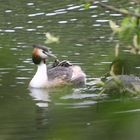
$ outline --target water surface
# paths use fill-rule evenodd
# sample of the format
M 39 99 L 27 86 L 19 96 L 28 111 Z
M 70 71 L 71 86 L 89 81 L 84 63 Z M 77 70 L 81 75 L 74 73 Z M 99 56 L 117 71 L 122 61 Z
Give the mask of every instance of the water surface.
M 95 80 L 99 79 L 103 74 L 107 72 L 110 64 L 114 57 L 114 50 L 115 40 L 111 42 L 110 38 L 112 32 L 107 21 L 111 20 L 120 20 L 122 15 L 109 10 L 102 8 L 97 5 L 93 5 L 88 9 L 84 9 L 82 3 L 69 0 L 59 2 L 54 0 L 49 0 L 45 1 L 41 0 L 37 1 L 33 0 L 31 1 L 25 0 L 17 1 L 18 0 L 9 1 L 1 0 L 0 9 L 1 14 L 0 19 L 0 101 L 0 139 L 3 140 L 29 140 L 91 140 L 95 139 L 114 140 L 122 139 L 135 140 L 139 139 L 140 106 L 139 97 L 131 98 L 113 98 L 106 96 L 101 96 L 97 93 L 101 90 L 95 86 Z M 60 60 L 67 59 L 76 64 L 80 65 L 87 75 L 87 85 L 81 88 L 71 87 L 65 87 L 48 90 L 28 90 L 28 84 L 29 82 L 36 70 L 36 69 L 31 60 L 32 44 L 44 44 L 45 38 L 44 32 L 50 32 L 61 39 L 59 44 L 51 44 L 47 45 L 52 49 L 54 54 L 58 56 Z M 119 7 L 125 4 L 133 6 L 133 3 L 129 3 L 126 1 L 115 1 L 115 0 L 110 3 Z M 47 62 L 50 63 L 52 59 Z

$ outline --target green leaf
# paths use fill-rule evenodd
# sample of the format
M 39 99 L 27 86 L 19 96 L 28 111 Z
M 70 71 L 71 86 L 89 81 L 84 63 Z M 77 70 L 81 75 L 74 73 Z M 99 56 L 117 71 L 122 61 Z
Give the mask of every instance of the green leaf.
M 88 2 L 87 1 L 84 5 L 84 9 L 89 9 L 89 8 L 91 4 Z

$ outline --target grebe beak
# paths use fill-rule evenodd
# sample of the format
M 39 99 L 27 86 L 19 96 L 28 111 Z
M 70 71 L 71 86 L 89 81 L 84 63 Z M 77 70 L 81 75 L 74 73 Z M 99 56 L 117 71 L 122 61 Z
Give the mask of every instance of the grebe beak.
M 40 45 L 36 45 L 38 44 L 34 45 L 33 44 L 33 48 L 41 49 L 43 51 L 43 55 L 44 54 L 49 57 L 52 57 L 56 59 L 58 58 L 53 54 L 51 52 L 48 47 Z
M 44 51 L 44 55 L 45 54 L 50 57 L 52 57 L 56 59 L 58 58 L 53 54 L 49 52 Z

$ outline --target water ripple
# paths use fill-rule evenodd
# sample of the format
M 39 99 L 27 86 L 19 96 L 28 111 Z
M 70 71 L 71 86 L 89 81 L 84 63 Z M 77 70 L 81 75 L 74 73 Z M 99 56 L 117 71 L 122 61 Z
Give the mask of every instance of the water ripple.
M 68 10 L 72 10 L 77 9 L 82 7 L 82 5 L 79 5 L 75 6 L 71 6 L 66 9 Z
M 35 3 L 30 3 L 32 2 L 26 4 L 29 6 L 33 6 L 34 4 Z
M 39 25 L 35 28 L 41 29 L 39 28 L 44 28 L 44 26 L 42 26 Z
M 25 80 L 29 79 L 29 77 L 16 77 L 17 80 Z
M 26 29 L 26 31 L 30 32 L 35 31 L 37 30 L 35 29 Z
M 93 9 L 94 9 L 98 7 L 97 5 L 92 5 L 88 8 Z
M 46 14 L 43 12 L 39 13 L 30 14 L 27 16 L 31 17 L 40 16 Z
M 0 71 L 11 70 L 15 69 L 13 68 L 0 68 Z
M 84 93 L 86 94 L 75 94 L 67 95 L 60 98 L 63 99 L 81 99 L 94 97 L 98 97 L 98 95 L 96 94 L 88 94 Z
M 25 28 L 21 26 L 18 26 L 14 27 L 14 29 L 21 29 Z
M 97 15 L 93 15 L 90 17 L 94 17 L 94 18 L 99 16 Z
M 93 24 L 92 26 L 96 27 L 100 27 L 102 25 L 100 24 Z
M 53 11 L 57 13 L 58 12 L 62 12 L 67 10 L 65 9 L 60 9 Z
M 58 21 L 58 23 L 63 24 L 65 24 L 69 22 L 67 21 Z
M 70 21 L 77 21 L 79 19 L 77 19 L 73 18 L 75 19 L 70 19 Z
M 121 14 L 110 14 L 110 16 L 116 17 L 121 16 L 123 15 Z
M 85 101 L 78 102 L 72 103 L 54 103 L 57 105 L 67 106 L 71 108 L 83 108 L 88 107 L 97 103 L 97 101 L 87 100 Z
M 32 21 L 27 21 L 27 23 L 31 24 L 32 23 L 34 22 Z
M 62 11 L 60 12 L 56 12 L 57 16 L 59 14 L 64 14 L 68 12 L 66 11 Z
M 123 113 L 131 113 L 136 112 L 140 112 L 140 109 L 135 109 L 131 110 L 128 110 L 116 112 L 114 112 L 118 114 Z
M 109 22 L 109 20 L 96 20 L 96 22 L 102 23 Z
M 13 11 L 9 9 L 4 11 L 6 12 L 4 13 L 11 13 Z
M 46 16 L 52 16 L 56 15 L 56 13 L 47 13 Z
M 12 29 L 7 29 L 3 31 L 5 32 L 12 33 L 16 31 Z

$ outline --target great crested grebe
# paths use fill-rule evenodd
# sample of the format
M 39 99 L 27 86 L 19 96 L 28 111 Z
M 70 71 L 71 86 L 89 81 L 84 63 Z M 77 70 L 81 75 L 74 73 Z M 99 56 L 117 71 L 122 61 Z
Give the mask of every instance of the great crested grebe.
M 52 54 L 48 48 L 44 46 L 40 45 L 33 45 L 33 48 L 32 59 L 35 65 L 36 63 L 37 67 L 37 70 L 34 76 L 30 82 L 29 85 L 29 87 L 36 88 L 47 88 L 57 86 L 64 84 L 66 84 L 70 83 L 78 85 L 85 84 L 86 80 L 86 76 L 84 72 L 83 72 L 79 66 L 75 65 L 73 65 L 67 61 L 64 61 L 60 62 L 56 60 L 52 65 L 46 65 L 46 59 L 49 57 L 53 57 L 56 59 L 56 56 Z
M 110 68 L 110 72 L 106 75 L 110 77 L 106 77 L 105 83 L 104 87 L 103 92 L 108 93 L 124 93 L 126 91 L 130 93 L 135 93 L 140 92 L 140 77 L 136 76 L 131 74 L 131 65 L 130 65 L 126 63 L 127 61 L 123 59 L 118 59 L 118 58 L 116 59 L 111 63 Z

